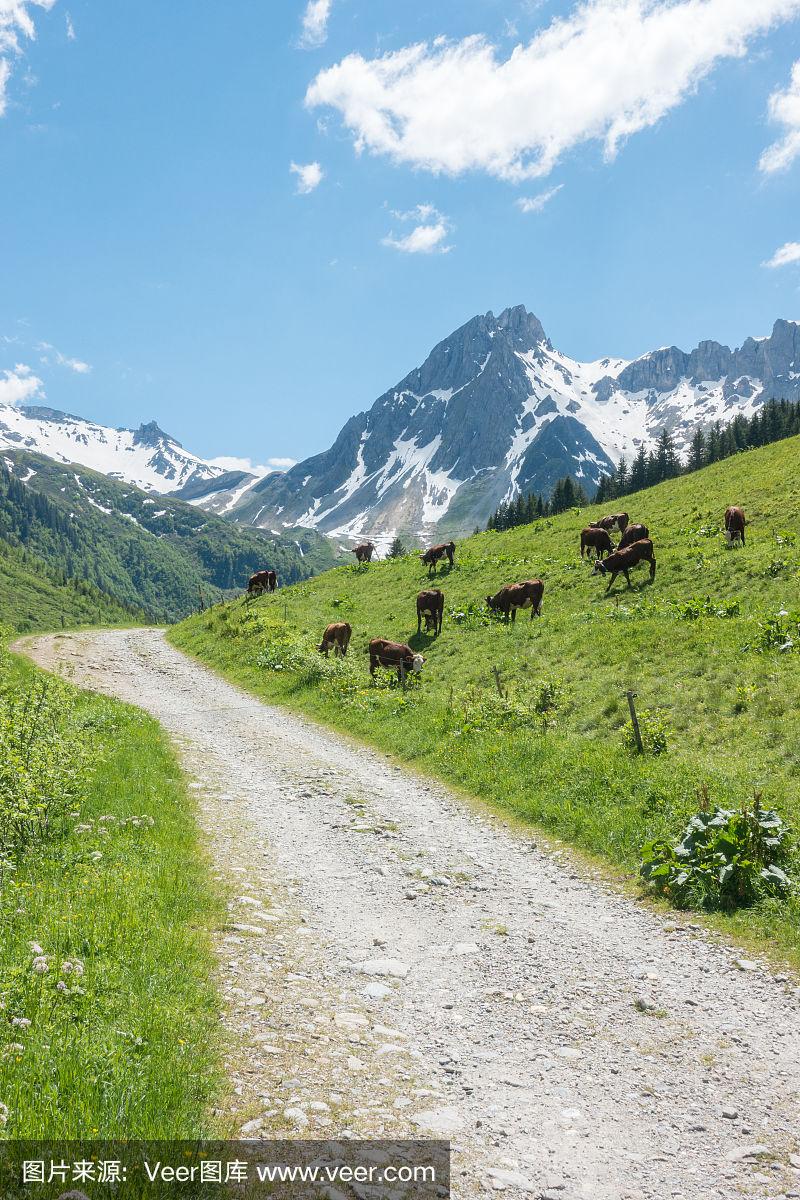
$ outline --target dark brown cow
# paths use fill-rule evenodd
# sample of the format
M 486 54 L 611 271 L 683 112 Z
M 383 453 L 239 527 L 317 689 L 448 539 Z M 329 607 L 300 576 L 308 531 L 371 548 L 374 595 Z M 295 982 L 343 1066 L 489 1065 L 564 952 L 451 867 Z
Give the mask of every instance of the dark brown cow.
M 376 552 L 376 547 L 370 542 L 365 542 L 355 547 L 351 552 L 356 556 L 358 563 L 370 562 L 373 554 Z
M 438 588 L 420 591 L 417 598 L 418 635 L 421 630 L 422 617 L 425 617 L 426 632 L 432 631 L 437 635 L 441 632 L 443 619 L 444 601 L 444 595 Z
M 624 573 L 628 587 L 632 587 L 629 574 L 630 570 L 641 562 L 646 561 L 650 563 L 650 581 L 654 580 L 656 572 L 656 563 L 652 541 L 648 539 L 642 539 L 623 549 L 616 551 L 604 560 L 595 560 L 594 574 L 610 574 L 611 576 L 606 592 L 610 590 L 619 573 Z
M 275 570 L 262 570 L 252 575 L 249 580 L 247 591 L 248 595 L 259 595 L 265 592 L 275 592 L 277 584 L 277 576 Z
M 431 547 L 421 555 L 421 561 L 429 566 L 429 575 L 433 573 L 440 560 L 446 556 L 450 567 L 452 568 L 454 562 L 455 544 L 453 541 Z
M 394 643 L 381 638 L 370 640 L 368 651 L 370 656 L 370 673 L 373 677 L 378 666 L 396 670 L 399 679 L 410 673 L 419 673 L 425 660 L 421 654 L 415 652 L 406 644 Z
M 581 557 L 583 558 L 590 550 L 594 550 L 596 557 L 601 557 L 614 551 L 614 545 L 607 530 L 598 526 L 591 526 L 582 530 L 581 535 Z
M 596 522 L 591 523 L 593 527 L 600 528 L 610 531 L 616 527 L 621 533 L 625 531 L 629 520 L 627 512 L 619 514 L 613 514 L 605 516 Z
M 642 524 L 630 524 L 626 528 L 618 544 L 617 549 L 623 549 L 637 541 L 647 539 L 650 537 L 648 527 Z
M 517 610 L 531 608 L 531 620 L 535 616 L 541 616 L 544 583 L 540 580 L 529 580 L 522 583 L 511 584 L 503 587 L 493 596 L 486 596 L 486 602 L 491 611 L 502 613 L 508 622 L 509 616 L 514 624 Z
M 732 545 L 738 538 L 743 546 L 745 545 L 745 530 L 746 520 L 744 512 L 742 508 L 737 506 L 729 506 L 725 513 L 725 529 L 728 542 Z
M 353 630 L 348 622 L 329 624 L 324 631 L 321 644 L 317 648 L 327 658 L 331 649 L 333 649 L 335 657 L 338 655 L 342 657 L 346 655 Z

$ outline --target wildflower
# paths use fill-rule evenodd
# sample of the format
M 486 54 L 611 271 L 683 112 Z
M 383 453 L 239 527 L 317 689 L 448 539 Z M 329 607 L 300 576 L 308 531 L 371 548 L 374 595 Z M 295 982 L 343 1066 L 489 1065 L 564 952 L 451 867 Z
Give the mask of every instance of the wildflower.
M 29 946 L 31 953 L 37 956 L 44 955 L 44 951 L 42 947 L 35 941 L 29 942 Z
M 38 974 L 45 974 L 48 970 L 48 963 L 47 958 L 43 955 L 35 957 L 32 963 L 32 970 Z
M 84 965 L 81 960 L 75 959 L 72 963 L 72 972 L 77 976 L 82 976 L 84 973 Z
M 63 961 L 61 968 L 61 972 L 64 974 L 70 974 L 73 970 L 73 963 L 70 961 Z
M 31 1024 L 31 1020 L 29 1018 L 21 1017 L 12 1017 L 10 1022 L 12 1027 L 23 1028 L 29 1028 Z
M 8 1107 L 4 1103 L 0 1102 L 0 1127 L 4 1126 L 7 1124 L 9 1116 L 9 1111 Z
M 82 833 L 91 832 L 92 828 L 91 824 L 82 823 L 76 826 L 74 832 L 77 833 Z
M 10 1057 L 16 1054 L 20 1054 L 24 1052 L 24 1045 L 20 1043 L 9 1043 L 6 1047 L 4 1053 L 4 1057 Z
M 111 822 L 115 821 L 116 818 L 110 814 L 101 815 L 98 819 L 98 823 Z
M 56 984 L 56 990 L 62 993 L 64 993 L 68 991 L 67 984 L 62 980 Z
M 94 851 L 89 855 L 90 859 L 94 862 L 98 862 L 102 860 L 103 856 L 102 852 L 98 851 Z

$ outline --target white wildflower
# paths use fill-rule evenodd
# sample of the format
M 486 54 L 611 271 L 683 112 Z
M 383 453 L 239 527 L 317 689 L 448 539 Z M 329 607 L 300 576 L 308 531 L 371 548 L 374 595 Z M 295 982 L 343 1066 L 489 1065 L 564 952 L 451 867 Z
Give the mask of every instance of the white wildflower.
M 73 963 L 70 961 L 64 961 L 61 966 L 61 972 L 64 974 L 70 974 L 73 970 Z
M 0 1103 L 0 1127 L 4 1126 L 7 1124 L 9 1117 L 9 1111 L 8 1106 L 1 1102 Z
M 109 814 L 103 814 L 98 819 L 98 823 L 113 822 L 117 819 L 113 815 Z
M 10 1022 L 12 1027 L 23 1028 L 29 1028 L 31 1025 L 31 1021 L 29 1018 L 21 1017 L 12 1017 Z
M 29 946 L 31 953 L 37 956 L 44 955 L 44 951 L 42 947 L 35 941 L 29 942 Z
M 32 965 L 32 970 L 38 974 L 43 974 L 47 972 L 49 968 L 48 959 L 43 955 L 34 958 Z
M 16 1054 L 20 1054 L 24 1052 L 24 1045 L 16 1042 L 14 1043 L 9 1043 L 6 1047 L 4 1053 L 6 1057 L 10 1057 Z
M 82 833 L 91 832 L 92 828 L 91 824 L 82 823 L 76 826 L 74 832 L 77 833 Z
M 94 862 L 98 862 L 102 860 L 103 856 L 102 852 L 98 851 L 93 851 L 90 855 L 90 860 Z
M 62 993 L 64 993 L 68 991 L 67 984 L 62 980 L 56 984 L 56 990 Z

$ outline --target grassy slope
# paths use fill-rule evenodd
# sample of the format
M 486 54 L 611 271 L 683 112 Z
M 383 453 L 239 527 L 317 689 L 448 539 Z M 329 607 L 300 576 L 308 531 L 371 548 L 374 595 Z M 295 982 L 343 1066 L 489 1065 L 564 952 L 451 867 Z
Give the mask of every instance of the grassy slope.
M 136 622 L 138 614 L 81 580 L 62 582 L 46 564 L 29 556 L 23 556 L 22 550 L 0 539 L 0 623 L 18 632 L 24 632 L 99 624 L 122 625 Z
M 40 455 L 6 450 L 3 458 L 13 465 L 13 478 L 26 481 L 15 488 L 5 462 L 0 462 L 0 537 L 25 546 L 40 558 L 76 577 L 85 577 L 124 604 L 144 608 L 155 621 L 177 620 L 198 607 L 198 588 L 202 586 L 207 603 L 241 591 L 251 573 L 268 565 L 275 568 L 283 582 L 301 580 L 334 564 L 334 546 L 314 530 L 276 535 L 241 527 L 181 501 L 149 494 L 127 484 L 73 464 L 64 465 Z
M 416 638 L 415 594 L 428 580 L 416 557 L 358 569 L 340 568 L 271 598 L 234 602 L 182 623 L 172 631 L 173 641 L 262 696 L 286 703 L 364 738 L 581 848 L 628 870 L 636 867 L 641 843 L 654 836 L 674 836 L 696 804 L 696 786 L 707 781 L 713 800 L 741 803 L 758 787 L 800 828 L 800 729 L 797 654 L 761 654 L 741 649 L 758 631 L 758 616 L 798 606 L 800 547 L 780 540 L 781 531 L 800 532 L 800 439 L 794 438 L 642 492 L 625 503 L 633 519 L 649 524 L 659 562 L 656 585 L 649 587 L 642 567 L 634 592 L 605 598 L 604 585 L 578 557 L 579 530 L 591 516 L 586 511 L 500 534 L 482 533 L 460 544 L 455 570 L 438 578 L 447 598 L 442 639 Z M 339 619 L 354 625 L 350 667 L 363 677 L 363 689 L 355 695 L 303 672 L 266 670 L 254 663 L 259 650 L 285 636 L 311 647 L 326 622 Z M 535 694 L 540 680 L 556 676 L 569 699 L 546 735 L 518 727 L 481 733 L 470 696 L 492 703 L 494 665 L 516 695 Z M 422 692 L 406 701 L 368 689 L 365 645 L 375 635 L 427 647 Z M 457 625 L 446 615 L 509 582 L 538 576 L 545 580 L 544 619 L 531 623 L 524 613 L 514 627 Z M 673 729 L 667 755 L 635 759 L 621 745 L 620 731 L 627 717 L 626 688 L 636 689 L 642 709 L 665 708 Z M 737 914 L 723 923 L 743 935 L 768 936 L 800 962 L 800 911 L 796 902 Z M 744 505 L 750 521 L 746 550 L 728 550 L 720 533 L 709 534 L 730 502 Z M 738 600 L 740 616 L 681 619 L 674 604 L 709 596 L 716 602 Z
M 0 1030 L 0 1099 L 11 1112 L 3 1137 L 191 1137 L 207 1129 L 208 1104 L 219 1087 L 218 1001 L 213 986 L 209 927 L 220 915 L 206 873 L 191 804 L 178 765 L 159 726 L 136 709 L 84 693 L 79 712 L 100 765 L 77 823 L 92 827 L 30 849 L 0 889 L 0 989 L 5 1009 Z M 61 961 L 78 958 L 86 965 L 79 982 L 85 994 L 62 994 L 56 989 Z M 30 941 L 38 943 L 50 958 L 51 969 L 44 977 L 32 974 Z M 152 815 L 154 826 L 124 827 L 107 820 L 105 836 L 97 818 Z M 10 668 L 16 682 L 42 677 L 29 664 L 17 659 Z M 13 1016 L 29 1019 L 30 1028 L 11 1027 Z M 90 859 L 96 849 L 103 853 L 100 862 Z

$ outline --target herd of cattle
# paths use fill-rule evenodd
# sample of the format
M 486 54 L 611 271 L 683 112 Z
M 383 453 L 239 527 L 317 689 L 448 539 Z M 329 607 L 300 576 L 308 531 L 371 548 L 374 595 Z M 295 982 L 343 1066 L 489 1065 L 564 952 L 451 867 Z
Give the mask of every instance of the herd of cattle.
M 651 583 L 656 575 L 656 560 L 648 526 L 630 522 L 627 513 L 608 515 L 583 529 L 580 536 L 581 558 L 594 556 L 594 574 L 611 576 L 605 592 L 609 592 L 619 574 L 624 574 L 628 587 L 632 587 L 629 571 L 641 563 L 648 563 Z M 485 599 L 488 609 L 514 624 L 518 609 L 531 609 L 531 618 L 541 616 L 544 584 L 540 578 L 507 585 Z M 368 647 L 371 676 L 380 667 L 395 670 L 402 681 L 408 673 L 418 673 L 424 664 L 425 658 L 406 644 L 377 638 L 371 640 Z M 419 592 L 416 599 L 417 634 L 421 634 L 423 619 L 426 631 L 437 636 L 442 632 L 445 596 L 439 588 L 429 588 Z M 329 624 L 325 629 L 318 650 L 327 657 L 331 651 L 342 657 L 346 656 L 353 630 L 347 621 Z M 725 512 L 725 532 L 728 542 L 745 544 L 746 517 L 741 507 L 731 506 Z M 454 564 L 456 544 L 451 541 L 431 547 L 420 555 L 421 562 L 429 567 L 429 576 L 434 573 L 440 560 L 446 558 L 451 569 Z M 265 569 L 253 575 L 248 582 L 248 597 L 275 591 L 277 584 L 276 572 Z M 369 563 L 376 549 L 372 542 L 364 542 L 353 550 L 358 563 Z M 620 538 L 616 547 L 611 538 L 612 531 L 619 531 Z

